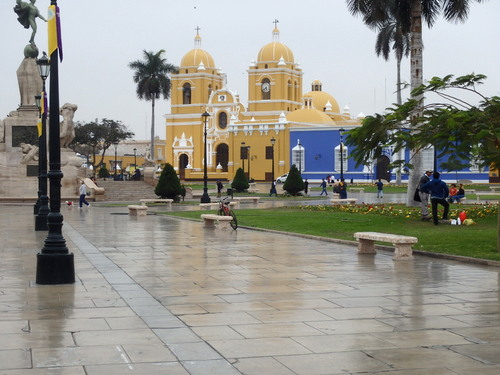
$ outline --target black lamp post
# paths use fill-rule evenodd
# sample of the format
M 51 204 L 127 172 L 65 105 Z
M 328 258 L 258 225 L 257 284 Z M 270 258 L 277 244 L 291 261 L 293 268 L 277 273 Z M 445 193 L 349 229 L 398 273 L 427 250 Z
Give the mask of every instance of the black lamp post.
M 342 128 L 339 129 L 340 137 L 340 179 L 341 181 L 344 179 L 343 170 L 343 132 L 346 131 Z
M 50 169 L 48 176 L 50 183 L 50 212 L 47 217 L 48 235 L 45 241 L 44 246 L 37 255 L 36 284 L 66 284 L 75 282 L 74 258 L 74 254 L 69 252 L 64 238 L 62 234 L 63 217 L 60 212 L 61 202 L 61 182 L 63 175 L 61 167 L 60 131 L 59 108 L 59 93 L 58 62 L 59 52 L 57 48 L 50 54 L 50 80 L 49 111 L 49 142 L 48 146 L 49 152 L 49 163 Z M 57 6 L 57 0 L 51 0 L 51 5 Z
M 207 179 L 208 179 L 207 172 L 207 126 L 208 118 L 210 115 L 206 110 L 202 115 L 203 120 L 204 124 L 204 183 L 203 194 L 201 198 L 201 203 L 209 203 L 211 202 L 210 198 L 208 194 Z
M 270 195 L 271 197 L 274 193 L 277 197 L 277 193 L 275 183 L 275 178 L 274 159 L 274 147 L 276 140 L 273 136 L 270 141 L 271 141 L 271 148 L 272 168 L 272 177 L 271 184 Z
M 243 171 L 245 174 L 245 165 L 246 153 L 247 151 L 245 146 L 245 142 L 241 142 L 241 146 L 242 154 L 241 152 L 242 166 Z
M 114 145 L 115 154 L 114 163 L 114 181 L 118 180 L 117 179 L 117 154 L 118 142 L 116 142 L 112 145 Z
M 247 151 L 248 165 L 248 177 L 249 183 L 251 180 L 251 168 L 250 170 L 251 159 L 250 150 L 250 146 L 246 146 Z
M 298 139 L 298 143 L 297 144 L 299 148 L 299 173 L 301 176 L 302 170 L 302 145 L 300 141 L 300 139 Z
M 50 63 L 45 52 L 44 52 L 42 57 L 37 60 L 37 65 L 42 82 L 42 94 L 39 102 L 37 101 L 38 108 L 41 115 L 41 133 L 39 137 L 39 205 L 36 212 L 35 225 L 35 230 L 37 231 L 48 230 L 47 221 L 47 217 L 49 213 L 49 209 L 48 205 L 49 199 L 47 193 L 47 139 L 46 122 L 47 116 L 46 85 L 46 80 L 50 72 Z
M 137 168 L 136 154 L 137 150 L 136 148 L 133 149 L 134 153 L 134 168 Z

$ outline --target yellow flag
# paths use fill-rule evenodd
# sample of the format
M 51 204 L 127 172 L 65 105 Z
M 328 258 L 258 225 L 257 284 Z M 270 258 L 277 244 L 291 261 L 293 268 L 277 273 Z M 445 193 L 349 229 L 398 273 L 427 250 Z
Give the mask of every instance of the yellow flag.
M 48 44 L 49 56 L 51 56 L 54 51 L 58 48 L 58 43 L 57 20 L 57 10 L 56 5 L 50 5 L 48 11 Z
M 37 127 L 38 133 L 38 137 L 41 137 L 42 133 L 42 122 L 41 118 L 38 118 Z

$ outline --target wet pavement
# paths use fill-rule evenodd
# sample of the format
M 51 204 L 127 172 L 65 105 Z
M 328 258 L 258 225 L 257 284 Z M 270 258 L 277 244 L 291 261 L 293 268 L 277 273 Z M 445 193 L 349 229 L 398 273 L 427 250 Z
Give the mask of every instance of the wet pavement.
M 0 205 L 0 375 L 111 375 L 120 374 L 219 375 L 246 374 L 250 375 L 335 374 L 443 375 L 500 374 L 500 268 L 415 256 L 414 261 L 394 262 L 390 252 L 378 252 L 376 256 L 357 255 L 355 246 L 245 229 L 223 231 L 203 228 L 201 223 L 156 215 L 128 217 L 126 207 L 63 208 L 64 220 L 63 232 L 69 249 L 75 256 L 76 283 L 71 285 L 43 286 L 35 284 L 36 258 L 48 233 L 34 231 L 33 205 Z

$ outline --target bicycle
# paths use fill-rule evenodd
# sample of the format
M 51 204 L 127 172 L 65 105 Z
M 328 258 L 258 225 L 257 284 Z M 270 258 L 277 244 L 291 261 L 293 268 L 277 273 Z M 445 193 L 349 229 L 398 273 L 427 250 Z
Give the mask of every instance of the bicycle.
M 237 220 L 235 213 L 231 210 L 230 206 L 230 202 L 228 197 L 225 198 L 220 200 L 219 203 L 219 208 L 217 214 L 220 216 L 231 216 L 232 218 L 231 222 L 230 223 L 231 227 L 235 230 L 235 228 L 236 230 L 238 225 Z

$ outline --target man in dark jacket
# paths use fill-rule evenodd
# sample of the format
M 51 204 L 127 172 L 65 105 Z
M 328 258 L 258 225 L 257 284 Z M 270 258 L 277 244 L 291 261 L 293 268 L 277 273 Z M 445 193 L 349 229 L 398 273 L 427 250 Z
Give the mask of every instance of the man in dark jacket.
M 449 191 L 447 184 L 441 180 L 439 172 L 435 171 L 433 174 L 433 180 L 426 183 L 422 186 L 422 190 L 430 195 L 432 210 L 433 221 L 435 225 L 438 225 L 438 220 L 437 205 L 439 204 L 444 207 L 443 220 L 448 220 L 449 204 L 446 199 L 448 197 Z

